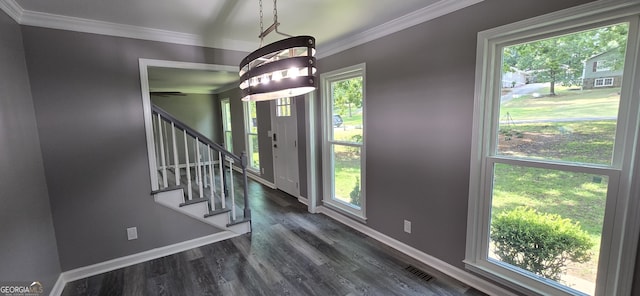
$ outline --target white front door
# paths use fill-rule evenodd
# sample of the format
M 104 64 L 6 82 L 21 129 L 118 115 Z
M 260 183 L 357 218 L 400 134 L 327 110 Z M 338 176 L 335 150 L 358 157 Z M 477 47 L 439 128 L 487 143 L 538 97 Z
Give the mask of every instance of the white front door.
M 272 107 L 274 122 L 274 128 L 272 140 L 273 144 L 275 175 L 275 184 L 277 188 L 296 197 L 299 197 L 299 182 L 298 159 L 297 124 L 297 119 L 295 103 L 295 99 L 291 98 L 283 98 L 272 101 Z

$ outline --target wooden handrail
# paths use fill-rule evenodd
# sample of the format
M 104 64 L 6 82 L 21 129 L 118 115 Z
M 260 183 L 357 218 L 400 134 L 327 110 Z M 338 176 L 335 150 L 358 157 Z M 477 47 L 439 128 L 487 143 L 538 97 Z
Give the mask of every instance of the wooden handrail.
M 242 158 L 228 151 L 220 145 L 214 142 L 199 132 L 193 129 L 173 116 L 169 113 L 156 105 L 152 105 L 152 111 L 160 115 L 164 119 L 168 122 L 173 122 L 175 126 L 182 130 L 186 132 L 193 137 L 198 139 L 205 144 L 209 145 L 215 150 L 220 152 L 226 156 L 233 159 L 237 163 L 242 163 Z
M 172 143 L 174 151 L 176 150 L 175 128 L 183 131 L 184 135 L 185 153 L 187 169 L 187 185 L 189 197 L 188 200 L 192 201 L 191 181 L 189 165 L 189 153 L 187 145 L 187 134 L 197 142 L 208 145 L 208 151 L 213 150 L 218 152 L 220 161 L 221 201 L 221 206 L 225 209 L 225 189 L 230 187 L 232 203 L 232 223 L 237 222 L 235 215 L 235 211 L 233 180 L 231 178 L 231 186 L 226 186 L 225 175 L 223 171 L 224 160 L 228 160 L 230 172 L 232 172 L 234 164 L 238 164 L 242 172 L 243 177 L 244 209 L 244 219 L 239 219 L 239 221 L 250 221 L 251 217 L 251 210 L 249 206 L 247 175 L 247 168 L 248 164 L 246 152 L 243 152 L 241 156 L 235 155 L 199 132 L 190 127 L 166 111 L 156 105 L 152 105 L 152 110 L 153 114 L 158 116 L 158 120 L 162 120 L 170 124 L 172 128 Z M 202 198 L 203 188 L 203 181 L 200 170 L 200 150 L 196 149 L 196 166 L 197 182 L 199 186 L 200 199 Z M 167 186 L 166 175 L 166 166 L 165 162 L 164 146 L 161 146 L 161 154 L 164 172 L 163 175 L 165 188 Z M 177 154 L 174 152 L 174 160 L 177 166 Z M 162 133 L 160 128 L 159 135 L 162 144 Z M 179 184 L 179 175 L 176 175 L 176 183 Z M 209 159 L 210 171 L 213 171 L 211 164 L 211 159 Z M 210 180 L 213 187 L 213 177 L 210 175 Z M 215 201 L 211 207 L 215 210 Z M 212 187 L 212 198 L 214 196 Z M 208 152 L 209 158 L 212 155 Z

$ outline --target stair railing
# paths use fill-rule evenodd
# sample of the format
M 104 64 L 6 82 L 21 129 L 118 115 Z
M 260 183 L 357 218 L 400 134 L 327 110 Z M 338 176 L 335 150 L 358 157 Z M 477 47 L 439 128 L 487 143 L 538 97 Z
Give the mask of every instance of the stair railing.
M 223 147 L 182 122 L 158 106 L 152 105 L 154 139 L 158 166 L 157 171 L 160 189 L 165 189 L 173 186 L 185 188 L 185 194 L 183 202 L 186 204 L 201 201 L 207 194 L 210 212 L 223 211 L 228 209 L 227 196 L 230 200 L 231 224 L 251 220 L 251 210 L 249 205 L 247 181 L 247 157 L 245 152 L 238 156 L 228 151 Z M 234 166 L 240 169 L 242 175 L 243 211 L 243 217 L 237 218 L 234 181 Z M 186 184 L 182 185 L 182 167 L 186 172 Z M 182 133 L 182 143 L 178 143 L 178 133 Z M 218 165 L 217 178 L 220 184 L 216 185 L 216 165 Z M 225 167 L 228 167 L 228 174 L 225 174 Z M 192 196 L 195 190 L 197 197 Z M 183 151 L 178 150 L 182 145 Z M 192 168 L 195 172 L 192 177 Z M 168 175 L 173 174 L 173 179 Z M 182 157 L 184 162 L 179 161 Z M 192 186 L 195 181 L 196 187 Z M 209 194 L 205 193 L 207 189 Z

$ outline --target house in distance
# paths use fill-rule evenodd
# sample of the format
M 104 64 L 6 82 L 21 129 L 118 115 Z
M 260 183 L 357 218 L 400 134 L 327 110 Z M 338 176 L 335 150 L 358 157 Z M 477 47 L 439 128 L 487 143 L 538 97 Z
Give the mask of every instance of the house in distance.
M 583 83 L 582 85 L 583 89 L 590 89 L 604 87 L 620 87 L 621 85 L 623 70 L 623 65 L 621 64 L 622 58 L 622 54 L 619 48 L 615 48 L 594 56 L 586 60 L 583 72 Z

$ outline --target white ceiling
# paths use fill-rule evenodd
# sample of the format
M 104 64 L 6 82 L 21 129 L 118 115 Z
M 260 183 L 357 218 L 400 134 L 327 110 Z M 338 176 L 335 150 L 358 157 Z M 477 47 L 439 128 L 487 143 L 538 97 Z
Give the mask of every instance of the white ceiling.
M 101 34 L 245 51 L 253 51 L 259 47 L 259 0 L 254 0 L 0 0 L 0 8 L 21 24 Z M 316 39 L 319 58 L 326 56 L 474 4 L 483 0 L 279 0 L 277 4 L 278 19 L 281 24 L 280 31 L 292 35 L 313 35 Z M 273 23 L 273 0 L 263 0 L 264 28 Z M 272 32 L 264 41 L 268 43 L 284 38 Z
M 149 90 L 152 92 L 178 92 L 196 94 L 207 94 L 214 93 L 220 89 L 226 89 L 229 85 L 237 82 L 239 77 L 237 72 L 186 69 L 161 67 L 148 67 Z

